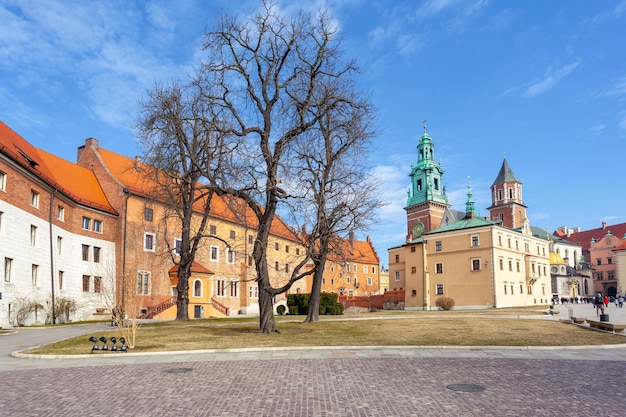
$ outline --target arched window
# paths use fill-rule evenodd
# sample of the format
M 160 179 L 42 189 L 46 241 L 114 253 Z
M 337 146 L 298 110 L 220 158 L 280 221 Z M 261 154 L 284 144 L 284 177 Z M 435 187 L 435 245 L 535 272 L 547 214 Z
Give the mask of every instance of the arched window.
M 511 198 L 512 200 L 513 196 L 513 188 L 509 188 L 508 191 L 509 191 L 508 195 L 509 193 L 509 198 Z
M 498 200 L 502 200 L 503 196 L 503 191 L 502 189 L 498 189 Z
M 196 279 L 194 282 L 193 292 L 193 296 L 196 297 L 201 297 L 202 295 L 202 284 L 201 280 Z

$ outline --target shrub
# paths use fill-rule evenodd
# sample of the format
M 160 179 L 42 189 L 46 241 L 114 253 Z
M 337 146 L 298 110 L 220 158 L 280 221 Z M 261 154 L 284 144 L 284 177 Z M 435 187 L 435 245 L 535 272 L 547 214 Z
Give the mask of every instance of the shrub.
M 286 307 L 282 304 L 277 307 L 277 313 L 280 315 L 284 315 L 286 310 Z
M 454 300 L 452 298 L 448 297 L 438 297 L 436 301 L 436 306 L 437 306 L 444 310 L 451 310 L 454 308 L 455 304 Z
M 289 306 L 289 314 L 292 315 L 298 315 L 298 308 L 299 307 L 291 305 L 293 306 Z

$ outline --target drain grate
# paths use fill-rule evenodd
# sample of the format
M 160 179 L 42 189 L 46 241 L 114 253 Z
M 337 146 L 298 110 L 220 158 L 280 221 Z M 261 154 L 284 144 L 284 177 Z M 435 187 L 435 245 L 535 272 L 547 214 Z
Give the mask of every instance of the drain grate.
M 479 385 L 471 384 L 452 384 L 445 387 L 449 389 L 458 392 L 480 392 L 485 390 L 485 387 Z
M 190 368 L 171 368 L 163 371 L 163 372 L 168 373 L 176 374 L 183 373 L 187 373 L 192 371 L 194 369 Z

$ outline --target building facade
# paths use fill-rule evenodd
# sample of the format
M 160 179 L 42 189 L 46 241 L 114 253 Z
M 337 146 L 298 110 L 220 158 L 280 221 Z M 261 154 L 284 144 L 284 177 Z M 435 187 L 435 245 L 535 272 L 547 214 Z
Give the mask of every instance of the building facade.
M 489 209 L 491 220 L 476 215 L 470 184 L 468 188 L 465 212 L 452 211 L 445 197 L 445 189 L 441 184 L 443 171 L 432 161 L 419 162 L 433 156 L 434 144 L 425 131 L 418 145 L 418 164 L 413 166 L 410 174 L 412 181 L 407 207 L 407 242 L 400 246 L 389 249 L 389 289 L 394 290 L 403 290 L 405 294 L 405 308 L 423 310 L 439 309 L 437 300 L 444 297 L 453 298 L 456 308 L 467 309 L 492 308 L 548 304 L 552 296 L 550 272 L 550 253 L 548 241 L 534 236 L 526 215 L 526 208 L 522 201 L 522 184 L 512 171 L 505 159 L 498 175 L 492 186 L 492 203 Z M 419 179 L 426 183 L 428 192 L 440 191 L 440 194 L 430 194 L 420 187 Z M 434 200 L 442 207 L 436 207 L 430 203 Z
M 0 326 L 16 326 L 93 319 L 110 310 L 108 303 L 115 290 L 114 270 L 116 261 L 115 242 L 115 227 L 119 214 L 109 203 L 94 174 L 89 170 L 35 148 L 0 121 L 0 260 L 3 265 L 3 278 L 0 282 Z

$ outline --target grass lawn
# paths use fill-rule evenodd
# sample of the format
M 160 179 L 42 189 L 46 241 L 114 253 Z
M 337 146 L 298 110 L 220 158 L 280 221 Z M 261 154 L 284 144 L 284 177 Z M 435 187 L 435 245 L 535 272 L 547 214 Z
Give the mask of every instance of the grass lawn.
M 258 332 L 258 318 L 194 320 L 189 322 L 177 322 L 173 321 L 142 325 L 137 332 L 136 347 L 130 351 L 139 352 L 267 347 L 346 346 L 551 346 L 617 344 L 626 343 L 626 337 L 599 332 L 556 321 L 518 318 L 519 314 L 530 315 L 530 311 L 511 311 L 485 316 L 484 312 L 400 312 L 368 313 L 345 316 L 323 316 L 321 323 L 309 324 L 302 323 L 303 316 L 276 317 L 279 334 L 265 335 Z M 28 353 L 51 354 L 89 354 L 91 345 L 88 336 L 120 337 L 119 331 L 112 330 L 66 340 L 29 351 Z

